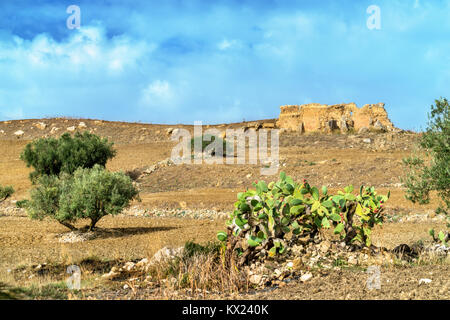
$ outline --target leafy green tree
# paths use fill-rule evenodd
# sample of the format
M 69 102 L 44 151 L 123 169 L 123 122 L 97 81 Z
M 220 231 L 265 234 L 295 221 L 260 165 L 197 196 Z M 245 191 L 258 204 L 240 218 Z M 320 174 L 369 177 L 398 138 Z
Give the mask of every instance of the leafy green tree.
M 450 107 L 447 99 L 443 98 L 435 101 L 435 105 L 432 105 L 427 128 L 421 137 L 418 143 L 418 148 L 420 152 L 402 160 L 406 166 L 406 173 L 403 181 L 406 187 L 406 198 L 414 203 L 425 204 L 430 202 L 430 191 L 436 191 L 441 201 L 439 206 L 436 211 L 439 214 L 445 214 L 447 218 L 447 227 L 450 227 Z M 443 242 L 448 241 L 448 232 L 441 231 L 437 237 Z M 434 230 L 430 230 L 430 234 L 435 238 Z
M 31 199 L 27 206 L 30 217 L 36 219 L 42 219 L 46 217 L 50 217 L 72 230 L 76 229 L 72 224 L 78 219 L 90 219 L 89 230 L 93 229 L 101 218 L 109 214 L 114 215 L 118 214 L 129 204 L 131 200 L 138 198 L 138 191 L 133 184 L 131 178 L 120 172 L 113 173 L 108 171 L 98 164 L 91 168 L 80 168 L 75 171 L 73 175 L 62 173 L 60 177 L 54 176 L 43 176 L 39 178 L 38 185 L 31 193 Z
M 4 201 L 8 198 L 14 193 L 14 189 L 10 186 L 8 186 L 4 187 L 0 186 L 0 203 Z
M 47 217 L 49 217 L 55 220 L 72 230 L 76 229 L 72 224 L 77 219 L 74 215 L 60 210 L 60 204 L 62 196 L 70 193 L 73 182 L 73 177 L 66 173 L 62 173 L 60 177 L 53 175 L 43 175 L 37 178 L 36 183 L 36 187 L 30 191 L 30 200 L 25 203 L 24 205 L 28 212 L 29 216 L 33 219 L 37 219 L 41 220 Z
M 104 138 L 95 135 L 88 132 L 80 133 L 77 132 L 73 137 L 68 133 L 63 134 L 60 138 L 43 138 L 35 140 L 27 145 L 21 155 L 21 159 L 26 163 L 28 167 L 33 167 L 35 171 L 30 174 L 30 178 L 34 183 L 39 176 L 46 175 L 58 175 L 62 172 L 71 174 L 80 167 L 85 168 L 92 168 L 96 163 L 104 167 L 107 161 L 115 156 L 116 152 L 113 148 L 113 143 Z

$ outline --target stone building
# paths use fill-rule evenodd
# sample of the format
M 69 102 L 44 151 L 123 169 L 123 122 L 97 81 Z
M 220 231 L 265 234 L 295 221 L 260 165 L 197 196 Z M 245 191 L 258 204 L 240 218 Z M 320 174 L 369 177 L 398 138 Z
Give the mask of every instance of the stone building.
M 355 103 L 330 105 L 325 105 L 314 103 L 311 104 L 297 105 L 288 105 L 280 107 L 281 111 L 277 124 L 277 128 L 283 128 L 295 131 L 308 132 L 331 132 L 335 130 L 339 130 L 346 133 L 349 129 L 357 132 L 361 130 L 369 130 L 373 129 L 383 131 L 391 131 L 395 128 L 393 124 L 389 119 L 383 103 L 365 105 L 361 108 L 358 108 Z

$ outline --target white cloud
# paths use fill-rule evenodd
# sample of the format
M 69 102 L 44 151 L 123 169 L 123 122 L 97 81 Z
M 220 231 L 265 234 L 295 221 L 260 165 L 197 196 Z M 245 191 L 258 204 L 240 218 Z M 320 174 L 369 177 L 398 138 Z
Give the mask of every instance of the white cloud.
M 94 26 L 86 26 L 71 32 L 70 36 L 58 41 L 48 34 L 40 34 L 31 39 L 22 38 L 16 35 L 4 36 L 0 40 L 0 116 L 8 119 L 15 118 L 64 115 L 101 117 L 107 114 L 118 117 L 124 106 L 136 109 L 140 93 L 138 89 L 142 82 L 143 72 L 148 72 L 147 64 L 156 45 L 149 41 L 139 40 L 123 35 L 110 38 L 102 27 Z
M 156 80 L 152 82 L 141 91 L 141 104 L 144 106 L 165 108 L 168 107 L 172 107 L 175 99 L 175 95 L 171 86 L 168 81 L 160 80 Z
M 5 47 L 0 47 L 0 56 L 5 57 L 10 60 L 9 69 L 13 70 L 21 66 L 31 72 L 36 69 L 42 71 L 53 72 L 57 70 L 67 73 L 83 71 L 93 71 L 97 72 L 108 71 L 123 71 L 127 68 L 131 68 L 136 67 L 138 61 L 144 58 L 155 49 L 156 45 L 142 41 L 135 41 L 124 36 L 108 39 L 103 29 L 99 27 L 95 27 L 85 26 L 68 38 L 60 42 L 55 41 L 54 39 L 46 34 L 40 34 L 31 40 L 25 40 L 15 36 L 12 43 L 11 42 Z
M 241 47 L 241 45 L 240 41 L 236 40 L 230 40 L 224 39 L 217 45 L 218 49 L 223 51 L 228 49 Z

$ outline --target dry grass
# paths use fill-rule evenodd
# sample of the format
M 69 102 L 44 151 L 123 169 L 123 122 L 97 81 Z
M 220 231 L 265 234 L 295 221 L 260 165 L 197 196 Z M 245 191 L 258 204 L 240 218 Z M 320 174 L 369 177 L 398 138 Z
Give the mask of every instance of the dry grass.
M 188 289 L 192 294 L 203 293 L 220 293 L 230 294 L 244 292 L 248 292 L 249 288 L 249 284 L 248 277 L 245 272 L 236 268 L 227 268 L 217 252 L 210 252 L 208 253 L 197 253 L 189 257 L 184 256 L 171 261 L 161 263 L 154 266 L 149 270 L 150 275 L 163 286 L 170 291 Z

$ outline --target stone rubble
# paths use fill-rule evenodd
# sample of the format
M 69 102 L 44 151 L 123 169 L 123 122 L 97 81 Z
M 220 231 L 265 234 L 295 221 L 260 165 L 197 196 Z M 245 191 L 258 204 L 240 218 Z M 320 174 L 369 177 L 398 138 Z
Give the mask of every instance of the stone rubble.
M 124 210 L 123 214 L 134 216 L 155 217 L 183 218 L 200 219 L 224 219 L 228 218 L 232 211 L 226 212 L 218 211 L 210 209 L 186 209 L 182 208 L 174 209 L 146 209 L 139 206 L 134 206 Z M 185 206 L 184 204 L 180 204 L 181 207 Z
M 147 258 L 142 259 L 136 263 L 130 261 L 125 263 L 122 267 L 112 267 L 110 272 L 103 274 L 101 278 L 107 280 L 113 280 L 120 277 L 127 277 L 132 276 L 138 274 L 147 273 L 151 267 L 160 263 L 166 263 L 169 261 L 182 256 L 184 251 L 184 247 L 173 248 L 166 246 L 157 251 L 150 260 Z
M 63 233 L 56 236 L 59 238 L 58 242 L 63 243 L 73 243 L 82 242 L 94 239 L 96 236 L 95 232 L 84 232 L 80 231 L 76 230 L 78 231 L 72 231 L 67 233 Z

